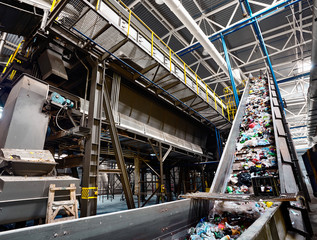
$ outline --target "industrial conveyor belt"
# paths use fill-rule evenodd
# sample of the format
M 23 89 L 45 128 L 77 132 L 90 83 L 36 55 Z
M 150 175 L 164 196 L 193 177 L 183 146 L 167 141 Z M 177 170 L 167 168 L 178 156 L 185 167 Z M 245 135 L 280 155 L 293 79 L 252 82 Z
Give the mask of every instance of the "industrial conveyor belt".
M 286 202 L 279 206 L 284 209 L 283 216 L 288 230 L 296 231 L 308 238 L 312 231 L 309 223 L 305 200 L 303 196 L 304 186 L 296 155 L 290 136 L 288 127 L 277 97 L 277 90 L 272 81 L 267 78 L 251 79 L 247 86 L 241 99 L 237 114 L 222 156 L 212 185 L 209 193 L 191 193 L 180 196 L 184 198 L 214 200 L 224 201 L 225 203 L 216 202 L 213 210 L 210 214 L 216 217 L 207 222 L 198 223 L 195 229 L 191 230 L 191 238 L 194 239 L 202 234 L 212 237 L 220 231 L 218 218 L 222 219 L 224 225 L 238 222 L 229 220 L 238 213 L 230 211 L 237 211 L 241 214 L 249 215 L 248 211 L 240 211 L 235 209 L 244 208 L 244 202 L 261 202 L 265 201 L 276 202 Z M 219 230 L 201 233 L 201 225 Z M 263 207 L 257 203 L 258 208 L 263 212 Z M 250 209 L 257 208 L 251 204 Z M 219 212 L 226 215 L 218 216 Z M 239 225 L 244 225 L 243 220 Z M 242 239 L 246 234 L 241 234 Z M 243 228 L 236 226 L 239 230 Z M 250 218 L 254 219 L 254 215 Z
M 257 80 L 252 83 L 248 84 L 241 99 L 239 107 L 230 133 L 214 180 L 210 191 L 213 193 L 224 193 L 227 189 L 227 182 L 232 182 L 230 173 L 235 173 L 236 170 L 245 172 L 252 167 L 258 167 L 261 171 L 261 166 L 265 162 L 267 166 L 264 176 L 273 175 L 275 162 L 277 161 L 280 193 L 296 194 L 300 191 L 305 191 L 304 186 L 297 160 L 296 152 L 293 145 L 283 111 L 279 104 L 277 93 L 273 80 L 266 80 L 267 84 L 268 95 L 263 91 L 263 98 L 258 97 L 256 101 L 260 101 L 253 106 L 250 106 L 250 101 L 252 101 L 252 95 L 249 99 L 250 93 L 254 96 L 252 92 L 251 86 L 256 86 Z M 260 110 L 262 117 L 254 116 L 254 110 L 260 108 L 267 108 L 266 112 L 272 114 L 268 115 Z M 261 100 L 263 105 L 266 98 L 269 99 L 269 104 L 261 107 Z M 260 130 L 254 130 L 251 135 L 249 128 L 254 129 L 258 126 Z M 266 121 L 264 117 L 270 118 L 270 121 Z M 260 126 L 267 123 L 268 127 Z M 264 130 L 260 137 L 259 132 Z M 249 162 L 252 164 L 243 165 Z M 260 159 L 263 155 L 265 159 Z M 258 91 L 261 90 L 257 87 Z

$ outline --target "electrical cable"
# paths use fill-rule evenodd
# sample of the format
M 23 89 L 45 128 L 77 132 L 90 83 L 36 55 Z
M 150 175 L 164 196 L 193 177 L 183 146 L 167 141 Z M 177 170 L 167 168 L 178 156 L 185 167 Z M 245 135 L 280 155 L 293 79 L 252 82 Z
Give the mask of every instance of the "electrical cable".
M 57 127 L 61 130 L 65 132 L 67 132 L 67 130 L 66 130 L 61 127 L 60 126 L 58 123 L 58 117 L 62 109 L 66 109 L 67 107 L 67 103 L 65 103 L 59 110 L 56 115 L 55 120 Z

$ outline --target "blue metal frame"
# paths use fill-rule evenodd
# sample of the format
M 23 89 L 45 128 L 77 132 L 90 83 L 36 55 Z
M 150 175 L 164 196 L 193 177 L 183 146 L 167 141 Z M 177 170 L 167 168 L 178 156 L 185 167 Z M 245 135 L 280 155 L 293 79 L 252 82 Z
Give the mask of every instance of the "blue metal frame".
M 222 142 L 219 130 L 217 130 L 218 132 L 219 139 L 219 143 L 221 155 L 222 155 L 223 151 Z
M 274 83 L 277 93 L 279 99 L 280 105 L 284 111 L 284 104 L 279 89 L 274 71 L 272 65 L 267 49 L 259 26 L 258 21 L 256 17 L 254 17 L 255 21 L 252 24 L 253 27 L 258 39 L 263 53 L 266 57 L 266 61 L 269 67 Z M 252 11 L 250 6 L 248 0 L 244 0 L 244 1 L 246 8 L 247 11 L 250 17 L 253 17 Z
M 293 129 L 305 127 L 308 125 L 302 125 L 300 126 L 290 127 L 290 129 Z
M 224 34 L 222 35 L 225 36 L 232 33 L 237 31 L 242 28 L 246 27 L 254 22 L 257 17 L 258 21 L 259 19 L 267 17 L 270 15 L 274 14 L 278 11 L 282 9 L 284 9 L 301 1 L 302 0 L 296 0 L 292 2 L 292 0 L 289 0 L 282 2 L 262 12 L 256 14 L 242 21 L 237 23 L 230 27 L 224 29 L 210 36 L 209 39 L 210 41 L 214 41 L 220 38 L 220 34 Z M 202 47 L 200 43 L 196 43 L 183 49 L 177 52 L 178 56 L 182 56 L 195 50 L 201 47 Z
M 305 72 L 307 73 L 300 74 L 296 76 L 291 77 L 277 81 L 277 83 L 283 83 L 295 80 L 296 79 L 301 78 L 307 76 L 311 75 L 310 74 L 310 72 Z
M 217 128 L 215 126 L 215 131 L 217 143 L 217 146 L 219 157 L 220 160 L 222 154 L 222 150 L 221 141 L 220 134 Z
M 226 45 L 225 40 L 222 34 L 220 34 L 221 39 L 224 52 L 225 58 L 225 59 L 227 63 L 228 70 L 231 83 L 236 106 L 238 108 L 239 103 L 239 99 L 238 96 L 234 79 L 232 72 L 231 65 L 230 61 L 229 56 Z
M 293 138 L 293 140 L 300 139 L 306 139 L 308 137 L 306 136 L 302 137 L 297 137 Z

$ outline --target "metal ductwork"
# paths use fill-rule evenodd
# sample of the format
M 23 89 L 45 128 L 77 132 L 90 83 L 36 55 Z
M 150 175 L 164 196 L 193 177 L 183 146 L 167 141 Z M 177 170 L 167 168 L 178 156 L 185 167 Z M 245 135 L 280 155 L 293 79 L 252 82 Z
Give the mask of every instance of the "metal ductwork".
M 309 139 L 313 141 L 315 144 L 317 141 L 316 131 L 317 129 L 317 21 L 317 0 L 314 0 L 313 20 L 312 29 L 313 27 L 312 34 L 312 52 L 311 50 L 312 56 L 311 60 L 312 64 L 312 69 L 310 75 L 310 83 L 308 91 L 308 99 L 307 97 L 308 110 L 307 115 L 308 113 L 308 120 L 307 124 L 308 130 L 308 135 Z
M 230 78 L 226 61 L 225 60 L 221 55 L 216 48 L 210 41 L 208 38 L 190 15 L 178 0 L 164 0 L 164 2 L 170 9 L 193 35 L 201 44 L 208 53 L 229 78 Z M 235 80 L 238 84 L 241 83 L 241 79 L 235 76 L 234 75 Z

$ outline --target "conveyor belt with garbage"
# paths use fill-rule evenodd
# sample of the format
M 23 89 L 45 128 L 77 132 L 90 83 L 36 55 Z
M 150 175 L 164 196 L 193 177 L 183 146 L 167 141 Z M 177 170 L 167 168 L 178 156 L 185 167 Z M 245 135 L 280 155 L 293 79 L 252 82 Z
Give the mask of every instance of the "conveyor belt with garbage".
M 239 129 L 239 135 L 236 140 L 236 150 L 231 172 L 224 195 L 228 194 L 235 195 L 254 194 L 264 196 L 277 196 L 279 192 L 278 179 L 278 174 L 275 143 L 268 85 L 267 80 L 261 78 L 251 80 L 249 94 L 247 98 L 245 111 Z M 216 201 L 213 209 L 209 215 L 209 219 L 202 219 L 196 226 L 189 229 L 187 237 L 193 240 L 197 240 L 204 239 L 208 240 L 219 239 L 236 239 L 257 219 L 266 208 L 272 206 L 273 202 L 250 202 Z
M 285 129 L 280 129 L 283 125 L 276 126 L 277 118 L 278 113 L 273 116 L 272 111 L 276 110 L 275 103 L 279 102 L 270 97 L 277 96 L 275 92 L 275 87 L 268 82 L 267 78 L 250 79 L 249 88 L 246 88 L 237 116 L 230 135 L 210 193 L 193 193 L 182 196 L 185 198 L 215 200 L 213 208 L 209 213 L 208 217 L 201 219 L 196 226 L 189 229 L 185 239 L 199 240 L 230 239 L 238 239 L 268 208 L 281 205 L 272 202 L 292 201 L 295 202 L 299 199 L 298 191 L 285 191 L 289 183 L 282 182 L 285 178 L 279 176 L 279 166 L 284 170 L 285 155 L 285 146 L 279 146 L 276 139 L 280 140 L 279 135 Z M 297 222 L 303 222 L 302 216 L 299 212 L 291 211 L 294 216 L 298 217 Z M 294 175 L 288 178 L 296 186 L 296 181 Z M 281 184 L 283 188 L 281 192 Z

